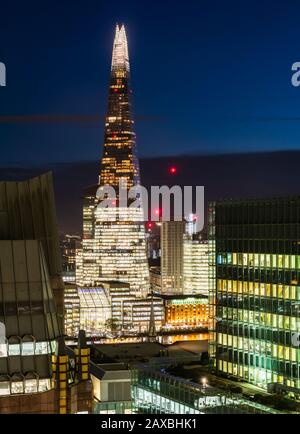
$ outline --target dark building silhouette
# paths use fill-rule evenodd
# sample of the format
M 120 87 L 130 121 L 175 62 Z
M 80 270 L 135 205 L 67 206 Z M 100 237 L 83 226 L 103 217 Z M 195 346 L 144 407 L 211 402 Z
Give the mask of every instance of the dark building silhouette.
M 91 411 L 91 383 L 89 379 L 89 372 L 86 368 L 89 357 L 87 352 L 83 369 L 77 366 L 82 360 L 69 356 L 63 340 L 63 299 L 64 287 L 61 275 L 61 263 L 51 174 L 47 173 L 33 179 L 22 182 L 0 182 L 0 413 L 76 413 L 80 411 Z M 52 358 L 57 356 L 58 363 L 65 364 L 57 377 Z M 85 378 L 75 375 L 78 371 L 86 373 Z M 81 349 L 83 339 L 81 335 Z
M 0 182 L 0 240 L 37 240 L 41 242 L 47 265 L 60 321 L 62 328 L 63 306 L 63 285 L 60 278 L 62 268 L 56 217 L 54 195 L 52 178 L 52 174 L 49 172 L 32 179 L 20 182 Z

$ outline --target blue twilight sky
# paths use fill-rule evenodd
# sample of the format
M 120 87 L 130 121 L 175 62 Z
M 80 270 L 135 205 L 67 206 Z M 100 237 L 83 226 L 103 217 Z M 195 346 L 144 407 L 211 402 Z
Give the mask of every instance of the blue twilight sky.
M 300 59 L 300 1 L 253 0 L 249 1 L 217 0 L 129 0 L 125 1 L 79 0 L 23 1 L 1 2 L 0 31 L 0 61 L 7 65 L 7 87 L 0 87 L 0 115 L 99 115 L 102 119 L 82 122 L 60 122 L 56 119 L 49 122 L 22 122 L 5 123 L 0 116 L 1 163 L 36 163 L 54 161 L 96 160 L 101 157 L 103 138 L 103 118 L 106 106 L 113 37 L 116 22 L 124 22 L 127 27 L 139 152 L 139 156 L 241 152 L 290 149 L 300 149 L 300 87 L 296 88 L 291 85 L 291 65 Z

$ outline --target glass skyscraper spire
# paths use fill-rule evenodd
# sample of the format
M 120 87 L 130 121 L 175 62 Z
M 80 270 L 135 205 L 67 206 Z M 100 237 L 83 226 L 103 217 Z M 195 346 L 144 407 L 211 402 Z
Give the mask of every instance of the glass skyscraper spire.
M 139 166 L 136 151 L 134 125 L 131 107 L 130 72 L 127 39 L 124 25 L 116 25 L 115 40 L 114 38 L 107 114 L 106 118 L 103 155 L 101 163 L 99 182 L 100 187 L 110 186 L 115 188 L 116 196 L 115 207 L 102 208 L 98 206 L 98 202 L 90 193 L 85 196 L 82 265 L 82 284 L 91 285 L 103 280 L 108 281 L 116 280 L 129 283 L 131 294 L 138 296 L 144 296 L 148 293 L 149 285 L 149 272 L 146 251 L 146 242 L 142 208 L 131 208 L 119 203 L 119 185 L 126 186 L 127 189 L 140 184 Z
M 112 61 L 107 114 L 105 128 L 104 149 L 101 166 L 100 179 L 100 186 L 109 185 L 117 188 L 121 178 L 126 180 L 129 188 L 136 184 L 140 183 L 139 170 L 139 164 L 136 155 L 134 124 L 131 109 L 130 68 L 129 63 L 127 39 L 124 25 L 121 26 L 117 25 L 113 47 Z

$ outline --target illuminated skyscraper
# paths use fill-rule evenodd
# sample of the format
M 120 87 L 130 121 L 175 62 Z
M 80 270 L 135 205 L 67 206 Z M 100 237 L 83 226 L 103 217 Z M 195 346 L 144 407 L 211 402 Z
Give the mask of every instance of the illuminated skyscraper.
M 183 293 L 188 294 L 197 294 L 208 295 L 208 244 L 207 240 L 201 238 L 200 234 L 189 235 L 188 234 L 184 235 L 183 246 Z
M 300 315 L 300 251 L 299 244 L 300 198 L 226 200 L 214 202 L 209 205 L 209 295 L 211 307 L 210 342 L 210 350 L 217 372 L 246 381 L 267 389 L 277 388 L 299 396 L 300 388 L 300 354 L 299 345 Z
M 100 178 L 100 186 L 109 185 L 118 188 L 120 179 L 126 179 L 129 188 L 140 183 L 139 170 L 139 166 L 136 154 L 134 123 L 132 116 L 131 105 L 130 72 L 127 41 L 124 25 L 120 26 L 117 25 L 113 47 L 112 61 L 107 114 L 105 126 L 104 149 L 101 165 Z
M 135 136 L 131 108 L 130 72 L 127 41 L 125 27 L 117 25 L 114 39 L 107 114 L 105 125 L 104 147 L 99 180 L 99 187 L 109 186 L 114 187 L 116 194 L 115 207 L 103 208 L 97 206 L 99 202 L 95 198 L 96 189 L 92 189 L 84 198 L 84 220 L 82 262 L 82 278 L 80 284 L 93 285 L 100 281 L 108 281 L 115 280 L 129 282 L 131 293 L 137 296 L 146 296 L 149 289 L 149 273 L 146 252 L 145 232 L 142 208 L 130 208 L 119 203 L 120 196 L 119 185 L 126 186 L 127 191 L 132 187 L 140 184 L 139 166 L 136 154 Z
M 186 227 L 186 221 L 168 221 L 166 222 L 162 222 L 161 227 L 161 264 L 162 286 L 162 292 L 167 293 L 182 293 L 183 285 L 182 279 L 183 273 L 183 238 Z

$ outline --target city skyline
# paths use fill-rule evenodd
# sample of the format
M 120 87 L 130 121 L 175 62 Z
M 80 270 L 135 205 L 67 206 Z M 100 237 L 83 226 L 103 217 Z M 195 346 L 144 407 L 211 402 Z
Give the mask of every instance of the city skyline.
M 199 429 L 199 414 L 300 414 L 300 135 L 297 99 L 300 83 L 300 64 L 297 60 L 297 5 L 266 1 L 242 5 L 236 1 L 206 0 L 183 3 L 167 1 L 162 3 L 132 0 L 110 4 L 103 1 L 45 2 L 30 1 L 13 11 L 8 3 L 3 8 L 5 22 L 0 31 L 9 36 L 0 57 L 0 136 L 3 142 L 0 170 L 0 414 L 95 414 L 102 429 Z M 87 418 L 83 430 L 91 430 Z

